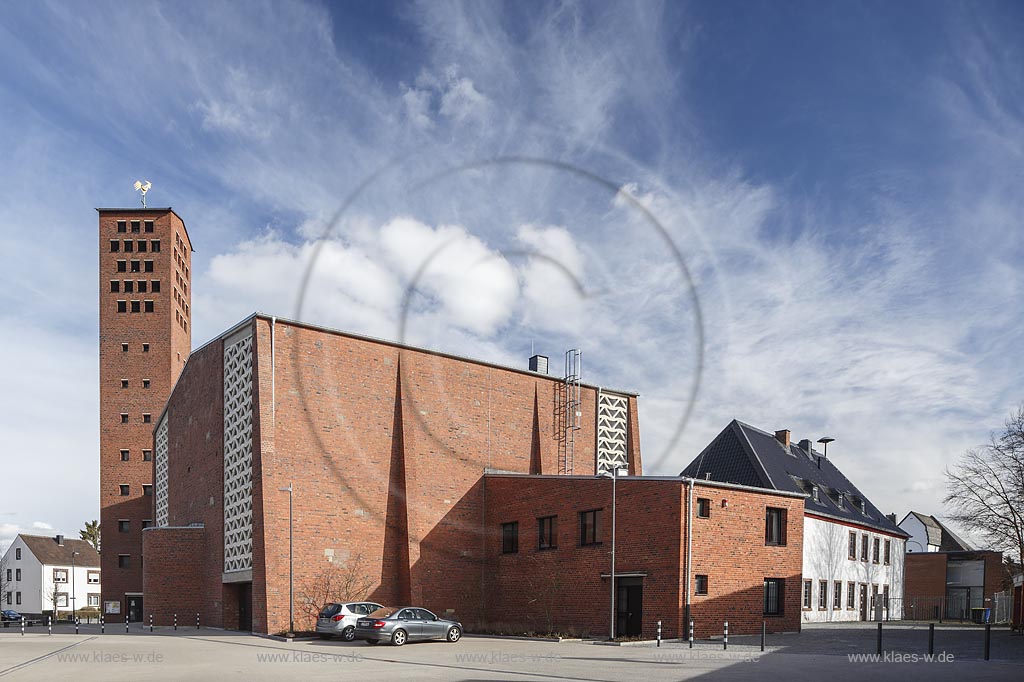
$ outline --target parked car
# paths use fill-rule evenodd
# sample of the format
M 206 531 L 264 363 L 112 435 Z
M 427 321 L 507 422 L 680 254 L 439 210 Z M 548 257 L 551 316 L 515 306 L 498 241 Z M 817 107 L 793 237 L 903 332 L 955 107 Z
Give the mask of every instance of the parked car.
M 0 612 L 0 621 L 21 621 L 23 617 L 21 614 L 16 611 L 12 610 L 4 610 Z
M 357 619 L 383 608 L 380 604 L 369 602 L 350 602 L 348 603 L 330 603 L 325 605 L 319 613 L 316 627 L 316 631 L 322 639 L 329 639 L 335 636 L 339 636 L 346 641 L 353 641 L 355 628 Z
M 416 607 L 387 607 L 378 610 L 357 620 L 353 638 L 367 641 L 371 645 L 383 642 L 389 642 L 396 646 L 401 646 L 408 641 L 444 639 L 450 642 L 456 642 L 461 638 L 463 631 L 461 623 L 441 618 L 427 609 Z

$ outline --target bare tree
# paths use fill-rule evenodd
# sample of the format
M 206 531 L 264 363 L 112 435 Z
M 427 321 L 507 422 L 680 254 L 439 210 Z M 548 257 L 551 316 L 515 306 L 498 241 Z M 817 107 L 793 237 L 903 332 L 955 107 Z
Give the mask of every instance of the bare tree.
M 943 501 L 954 511 L 949 518 L 968 530 L 979 534 L 990 547 L 1016 554 L 1018 562 L 1024 562 L 1024 404 L 1006 420 L 1003 432 L 993 433 L 988 444 L 965 452 L 954 466 L 946 469 L 947 495 Z
M 45 595 L 52 606 L 52 619 L 55 624 L 59 619 L 59 597 L 61 593 L 62 584 L 54 583 L 48 593 Z
M 363 554 L 359 554 L 346 560 L 336 560 L 326 564 L 319 570 L 301 583 L 296 592 L 296 604 L 298 612 L 305 617 L 310 626 L 314 625 L 320 611 L 325 604 L 332 602 L 363 601 L 377 584 L 365 569 Z

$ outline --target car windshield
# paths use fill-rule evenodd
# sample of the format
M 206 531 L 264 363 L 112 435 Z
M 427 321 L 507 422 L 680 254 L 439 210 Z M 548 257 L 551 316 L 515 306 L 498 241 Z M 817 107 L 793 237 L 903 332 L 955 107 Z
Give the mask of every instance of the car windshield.
M 381 607 L 369 614 L 368 615 L 375 618 L 386 618 L 394 614 L 398 609 L 397 607 Z
M 342 608 L 342 605 L 335 603 L 331 603 L 324 606 L 320 612 L 318 617 L 324 618 L 328 618 L 332 617 L 340 612 Z

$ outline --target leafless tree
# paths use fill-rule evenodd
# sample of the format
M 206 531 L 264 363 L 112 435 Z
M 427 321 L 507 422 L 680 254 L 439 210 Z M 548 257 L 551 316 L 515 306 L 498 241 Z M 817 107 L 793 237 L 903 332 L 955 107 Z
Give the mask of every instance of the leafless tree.
M 336 559 L 328 563 L 298 586 L 296 593 L 296 604 L 298 612 L 306 618 L 307 623 L 311 628 L 315 623 L 318 615 L 324 605 L 331 602 L 363 601 L 377 584 L 365 568 L 364 556 L 360 554 L 345 560 Z
M 991 548 L 1016 554 L 1018 562 L 1024 562 L 1024 404 L 1006 420 L 1002 433 L 993 433 L 988 444 L 965 452 L 954 466 L 946 469 L 947 495 L 943 501 L 954 511 L 949 518 L 968 530 L 980 535 Z

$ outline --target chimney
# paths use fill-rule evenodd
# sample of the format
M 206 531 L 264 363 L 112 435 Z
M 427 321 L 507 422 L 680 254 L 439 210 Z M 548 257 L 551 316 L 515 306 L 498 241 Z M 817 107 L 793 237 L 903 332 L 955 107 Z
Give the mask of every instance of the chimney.
M 548 375 L 548 362 L 549 360 L 547 356 L 539 355 L 534 355 L 529 358 L 529 370 L 538 373 Z
M 812 451 L 811 441 L 808 439 L 804 439 L 798 442 L 799 447 L 805 451 L 809 456 Z
M 783 445 L 788 448 L 790 445 L 790 431 L 787 429 L 783 429 L 775 431 L 775 438 Z
M 887 518 L 895 525 L 897 524 L 896 519 L 896 515 L 895 513 L 891 513 L 886 515 Z
M 60 534 L 59 534 L 55 536 L 56 543 L 57 541 L 58 546 L 64 546 L 64 536 Z

